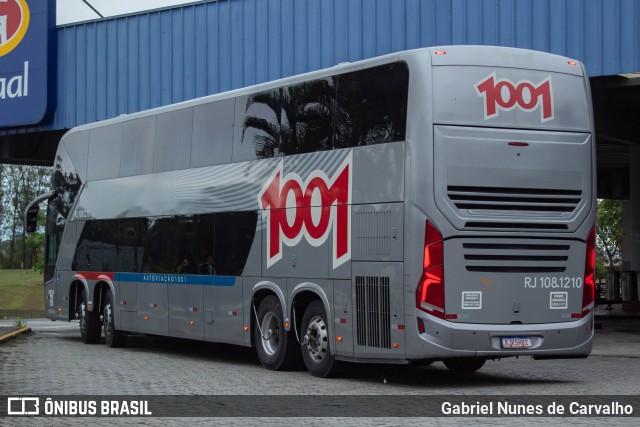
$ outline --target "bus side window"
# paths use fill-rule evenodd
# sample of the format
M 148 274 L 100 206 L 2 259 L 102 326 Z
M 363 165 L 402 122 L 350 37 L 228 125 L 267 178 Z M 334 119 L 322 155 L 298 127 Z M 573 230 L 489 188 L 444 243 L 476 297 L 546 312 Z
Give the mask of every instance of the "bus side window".
M 142 272 L 161 273 L 171 273 L 175 272 L 173 249 L 174 251 L 174 244 L 175 220 L 173 217 L 150 217 L 140 219 L 139 223 L 139 237 L 140 245 L 144 248 Z
M 248 96 L 246 100 L 246 114 L 241 125 L 243 142 L 253 144 L 257 158 L 266 158 L 334 149 L 401 141 L 405 139 L 409 72 L 405 62 L 397 62 L 372 68 L 269 90 Z
M 103 263 L 101 271 L 116 271 L 119 267 L 118 254 L 119 256 L 118 243 L 118 220 L 101 220 L 101 229 L 102 255 Z
M 137 272 L 140 262 L 138 262 L 143 252 L 142 248 L 138 246 L 137 237 L 137 219 L 124 219 L 119 221 L 118 246 L 118 258 L 119 266 L 118 270 L 122 272 Z
M 95 220 L 90 220 L 85 222 L 79 239 L 76 248 L 74 256 L 75 264 L 76 271 L 103 271 L 103 245 L 102 241 L 103 237 L 101 221 Z
M 408 93 L 408 69 L 406 63 L 398 62 L 338 76 L 338 103 L 336 117 L 336 137 L 335 148 L 342 148 L 400 141 L 405 140 Z
M 333 128 L 334 120 L 333 115 L 336 108 L 335 102 L 336 98 L 336 87 L 333 78 L 326 78 L 302 83 L 290 86 L 287 89 L 289 99 L 293 100 L 294 107 L 292 113 L 293 126 L 290 123 L 291 131 L 288 140 L 288 146 L 281 146 L 281 152 L 286 155 L 328 150 L 333 148 Z
M 257 158 L 266 158 L 333 149 L 333 128 L 336 93 L 334 78 L 326 78 L 273 89 L 249 96 L 246 102 L 246 113 L 242 126 L 243 142 L 254 143 Z
M 216 255 L 214 246 L 215 226 L 215 222 L 216 214 L 203 214 L 198 215 L 197 232 L 197 237 L 196 246 L 197 244 L 195 264 L 197 268 L 204 262 L 207 255 L 212 255 L 214 258 L 214 267 L 216 267 L 215 261 Z M 219 273 L 216 269 L 216 274 L 220 274 Z
M 89 239 L 88 234 L 91 221 L 78 221 L 77 223 L 78 230 L 82 230 L 78 239 L 75 250 L 73 265 L 73 269 L 77 271 L 90 271 L 90 257 L 88 249 L 89 245 Z
M 176 217 L 175 243 L 174 258 L 175 272 L 183 274 L 196 274 L 198 261 L 197 254 L 198 226 L 198 216 L 195 215 L 191 216 L 180 216 Z
M 242 212 L 222 213 L 216 215 L 215 254 L 216 252 L 215 263 L 216 273 L 220 275 L 225 275 L 234 276 L 242 274 L 255 236 L 257 220 L 258 215 L 257 211 Z

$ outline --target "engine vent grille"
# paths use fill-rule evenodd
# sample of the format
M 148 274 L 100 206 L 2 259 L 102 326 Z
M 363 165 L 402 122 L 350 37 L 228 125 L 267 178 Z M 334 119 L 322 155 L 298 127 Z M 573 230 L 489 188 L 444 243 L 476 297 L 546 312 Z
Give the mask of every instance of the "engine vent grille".
M 447 192 L 450 199 L 458 209 L 473 211 L 506 211 L 539 213 L 543 212 L 554 213 L 572 213 L 582 200 L 582 191 L 578 190 L 537 189 L 525 188 L 459 186 L 447 186 Z
M 582 190 L 560 189 L 545 189 L 502 187 L 470 186 L 459 186 L 453 185 L 447 187 L 447 196 L 459 213 L 460 217 L 467 220 L 464 224 L 465 229 L 478 230 L 530 231 L 563 231 L 569 229 L 568 222 L 572 217 L 583 200 Z
M 476 272 L 502 272 L 529 273 L 562 272 L 566 271 L 569 256 L 570 246 L 562 244 L 530 244 L 464 243 L 463 247 L 466 270 Z
M 547 223 L 514 222 L 506 222 L 502 221 L 498 222 L 480 221 L 471 221 L 465 223 L 465 227 L 471 229 L 502 229 L 518 231 L 521 230 L 536 231 L 557 230 L 567 230 L 568 228 L 567 224 Z
M 356 290 L 356 311 L 357 345 L 371 347 L 390 349 L 391 345 L 390 298 L 390 277 L 364 276 L 355 276 Z
M 387 210 L 382 211 L 360 212 L 354 213 L 353 230 L 353 249 L 354 255 L 378 255 L 380 256 L 389 255 L 391 251 L 392 234 L 391 219 L 391 212 Z

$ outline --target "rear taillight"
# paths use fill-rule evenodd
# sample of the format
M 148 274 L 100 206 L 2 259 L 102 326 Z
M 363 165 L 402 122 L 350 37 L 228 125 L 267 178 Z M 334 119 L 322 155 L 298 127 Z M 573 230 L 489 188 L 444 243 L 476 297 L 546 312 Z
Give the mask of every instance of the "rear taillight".
M 585 265 L 584 276 L 584 282 L 582 304 L 582 317 L 584 317 L 593 310 L 595 297 L 595 267 L 596 245 L 596 238 L 595 225 L 589 234 L 587 240 Z
M 423 273 L 416 291 L 416 307 L 421 310 L 427 313 L 442 319 L 445 319 L 444 304 L 444 268 L 443 239 L 441 234 L 437 228 L 427 221 L 425 235 L 423 259 Z

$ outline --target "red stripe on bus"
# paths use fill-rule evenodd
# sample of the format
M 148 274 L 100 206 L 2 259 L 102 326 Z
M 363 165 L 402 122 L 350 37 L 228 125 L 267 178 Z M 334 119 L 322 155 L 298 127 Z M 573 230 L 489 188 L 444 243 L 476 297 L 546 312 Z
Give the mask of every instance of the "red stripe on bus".
M 98 280 L 105 277 L 106 276 L 109 280 L 113 280 L 114 278 L 114 272 L 78 272 L 77 271 L 76 276 L 80 276 L 85 279 L 88 280 Z

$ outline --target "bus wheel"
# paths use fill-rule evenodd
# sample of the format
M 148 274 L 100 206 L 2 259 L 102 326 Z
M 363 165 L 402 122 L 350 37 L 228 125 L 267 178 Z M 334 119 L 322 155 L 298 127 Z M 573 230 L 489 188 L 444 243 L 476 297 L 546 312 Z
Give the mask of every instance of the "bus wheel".
M 262 365 L 266 368 L 272 370 L 278 370 L 290 368 L 296 362 L 295 358 L 299 357 L 299 346 L 296 345 L 295 339 L 291 339 L 284 326 L 284 320 L 281 305 L 278 299 L 274 296 L 269 295 L 261 303 L 257 311 L 257 317 L 256 321 L 258 327 L 254 328 L 254 339 L 259 359 Z
M 116 330 L 113 317 L 113 305 L 111 292 L 107 292 L 103 313 L 103 330 L 106 344 L 110 347 L 115 348 L 124 346 L 126 343 L 126 335 L 124 332 Z
M 449 359 L 443 360 L 444 365 L 453 372 L 466 373 L 473 373 L 482 368 L 486 360 L 481 358 L 457 358 L 453 359 Z
M 329 377 L 335 374 L 336 367 L 335 358 L 330 352 L 330 341 L 326 311 L 322 303 L 316 300 L 310 303 L 303 316 L 301 330 L 303 334 L 302 355 L 303 359 L 308 371 L 313 375 L 319 377 Z
M 82 290 L 80 299 L 81 303 L 78 309 L 78 316 L 80 320 L 80 329 L 82 341 L 86 344 L 94 344 L 99 342 L 101 330 L 99 320 L 95 311 L 90 312 L 87 308 L 88 300 L 85 290 Z

